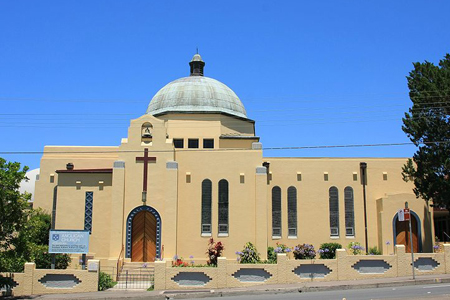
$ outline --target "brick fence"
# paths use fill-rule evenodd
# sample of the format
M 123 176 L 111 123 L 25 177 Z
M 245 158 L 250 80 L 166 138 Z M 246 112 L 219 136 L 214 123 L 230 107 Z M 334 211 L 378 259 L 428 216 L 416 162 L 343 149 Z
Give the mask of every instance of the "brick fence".
M 59 269 L 36 269 L 34 263 L 25 263 L 24 273 L 13 273 L 3 274 L 13 279 L 14 283 L 12 290 L 14 296 L 34 295 L 60 293 L 69 293 L 92 292 L 98 290 L 99 266 L 99 260 L 89 260 L 89 270 Z
M 172 267 L 172 261 L 155 261 L 155 290 L 179 289 L 243 287 L 254 285 L 298 283 L 316 281 L 333 281 L 412 276 L 411 253 L 405 253 L 404 245 L 397 245 L 394 255 L 348 255 L 345 249 L 338 249 L 336 253 L 336 259 L 323 259 L 301 260 L 290 259 L 284 254 L 277 254 L 277 264 L 240 264 L 236 261 L 230 261 L 223 257 L 219 258 L 217 267 Z M 440 253 L 422 253 L 414 254 L 415 275 L 436 274 L 450 273 L 450 245 L 444 245 L 444 251 Z

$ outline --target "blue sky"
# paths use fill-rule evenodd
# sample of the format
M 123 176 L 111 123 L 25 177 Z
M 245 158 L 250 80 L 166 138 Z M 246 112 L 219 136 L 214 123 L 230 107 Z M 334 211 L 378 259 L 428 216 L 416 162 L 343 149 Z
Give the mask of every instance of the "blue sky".
M 111 1 L 42 1 L 0 1 L 0 132 L 1 138 L 0 151 L 42 151 L 45 145 L 119 145 L 121 137 L 126 137 L 129 120 L 143 115 L 153 95 L 166 83 L 189 74 L 188 63 L 198 47 L 206 63 L 205 75 L 222 81 L 235 91 L 245 105 L 249 118 L 256 120 L 256 129 L 264 147 L 279 147 L 409 142 L 401 128 L 401 118 L 410 105 L 405 77 L 412 68 L 412 62 L 429 60 L 436 63 L 450 51 L 450 1 L 181 1 Z M 399 157 L 411 156 L 415 149 L 411 146 L 337 149 L 279 150 L 266 150 L 264 156 Z M 2 155 L 5 159 L 21 162 L 33 168 L 38 167 L 41 155 Z

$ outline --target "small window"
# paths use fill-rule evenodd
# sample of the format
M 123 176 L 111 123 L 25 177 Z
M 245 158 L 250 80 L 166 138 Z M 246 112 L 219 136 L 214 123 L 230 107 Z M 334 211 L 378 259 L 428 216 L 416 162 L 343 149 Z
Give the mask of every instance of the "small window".
M 199 148 L 199 140 L 197 139 L 188 139 L 188 148 Z
M 184 139 L 173 139 L 173 143 L 175 148 L 184 148 Z
M 214 148 L 214 139 L 203 139 L 203 148 Z
M 388 180 L 388 176 L 387 172 L 383 172 L 383 180 L 386 181 Z

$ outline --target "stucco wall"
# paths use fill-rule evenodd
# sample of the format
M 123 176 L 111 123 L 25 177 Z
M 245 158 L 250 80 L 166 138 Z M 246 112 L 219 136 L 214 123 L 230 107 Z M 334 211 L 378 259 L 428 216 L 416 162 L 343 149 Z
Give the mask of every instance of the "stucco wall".
M 277 264 L 239 264 L 234 261 L 227 261 L 224 257 L 219 258 L 217 267 L 171 267 L 171 261 L 161 261 L 155 262 L 155 290 L 176 289 L 243 287 L 257 285 L 295 283 L 319 281 L 354 280 L 412 276 L 411 259 L 411 254 L 405 252 L 405 246 L 396 246 L 396 253 L 392 255 L 348 255 L 345 249 L 338 249 L 336 259 L 326 259 L 298 260 L 290 259 L 284 254 L 278 254 Z M 450 273 L 450 244 L 445 244 L 443 253 L 423 253 L 415 255 L 415 274 L 418 275 Z

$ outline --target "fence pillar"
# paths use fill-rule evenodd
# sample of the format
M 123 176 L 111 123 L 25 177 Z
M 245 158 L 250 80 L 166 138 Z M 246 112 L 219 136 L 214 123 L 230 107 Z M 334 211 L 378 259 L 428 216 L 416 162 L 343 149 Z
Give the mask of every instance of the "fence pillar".
M 406 257 L 406 249 L 404 245 L 396 245 L 395 248 L 395 253 L 397 261 L 397 277 L 404 277 L 411 273 L 411 267 L 410 263 L 411 259 L 409 257 L 409 261 Z
M 35 268 L 35 263 L 25 263 L 24 270 L 23 290 L 23 295 L 32 295 L 33 293 L 34 272 Z
M 220 257 L 218 258 L 217 275 L 217 281 L 216 279 L 217 288 L 226 288 L 228 284 L 227 283 L 228 278 L 227 269 L 227 261 L 225 257 Z
M 164 261 L 155 261 L 154 266 L 154 290 L 162 290 L 166 289 L 166 261 L 162 260 Z
M 277 271 L 278 283 L 282 284 L 287 283 L 287 272 L 288 274 L 287 265 L 287 257 L 286 253 L 277 253 Z
M 346 268 L 347 258 L 346 260 L 347 253 L 345 249 L 336 249 L 336 256 L 337 264 L 336 262 L 337 270 L 337 280 L 344 280 L 348 278 L 348 276 Z
M 450 274 L 450 244 L 443 244 L 444 252 L 445 271 L 446 274 Z

